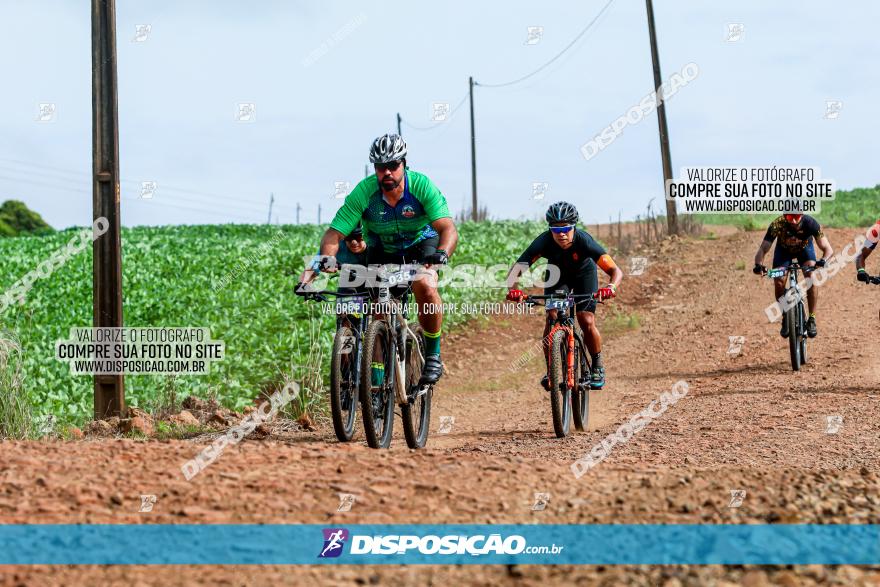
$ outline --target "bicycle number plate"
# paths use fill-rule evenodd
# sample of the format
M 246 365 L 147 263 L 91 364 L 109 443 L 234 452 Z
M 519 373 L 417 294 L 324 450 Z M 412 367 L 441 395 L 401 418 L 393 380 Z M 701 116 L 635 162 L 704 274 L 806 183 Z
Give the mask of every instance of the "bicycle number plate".
M 787 270 L 783 268 L 781 269 L 774 269 L 768 270 L 767 275 L 772 278 L 777 278 L 782 277 L 786 274 Z
M 392 286 L 400 285 L 404 284 L 410 281 L 411 273 L 409 270 L 401 270 L 388 275 L 388 285 L 394 287 Z
M 567 310 L 570 306 L 570 301 L 567 299 L 560 299 L 554 300 L 552 299 L 547 301 L 545 306 L 547 310 Z

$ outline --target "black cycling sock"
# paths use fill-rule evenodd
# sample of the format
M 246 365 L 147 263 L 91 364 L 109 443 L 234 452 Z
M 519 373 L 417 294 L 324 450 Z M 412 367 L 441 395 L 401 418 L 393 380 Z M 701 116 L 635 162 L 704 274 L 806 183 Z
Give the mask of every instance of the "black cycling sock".
M 604 367 L 604 365 L 602 359 L 601 350 L 600 352 L 595 354 L 591 354 L 592 363 L 594 367 Z

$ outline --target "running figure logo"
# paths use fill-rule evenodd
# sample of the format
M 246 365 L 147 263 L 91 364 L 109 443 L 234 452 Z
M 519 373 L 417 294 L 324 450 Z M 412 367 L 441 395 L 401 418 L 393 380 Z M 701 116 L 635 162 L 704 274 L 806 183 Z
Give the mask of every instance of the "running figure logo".
M 339 528 L 326 528 L 322 530 L 324 538 L 323 548 L 318 558 L 333 558 L 338 557 L 342 554 L 345 541 L 349 538 L 349 533 L 347 529 Z

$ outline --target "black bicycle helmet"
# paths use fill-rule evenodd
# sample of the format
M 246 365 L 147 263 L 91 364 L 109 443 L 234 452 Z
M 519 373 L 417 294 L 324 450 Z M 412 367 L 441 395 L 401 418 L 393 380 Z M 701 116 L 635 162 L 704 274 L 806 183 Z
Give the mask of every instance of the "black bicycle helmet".
M 372 144 L 370 149 L 369 158 L 370 162 L 376 164 L 383 164 L 403 160 L 407 154 L 407 146 L 402 137 L 396 134 L 386 134 L 375 139 Z
M 363 238 L 363 230 L 362 226 L 359 222 L 356 227 L 345 237 L 345 240 L 351 240 L 357 238 Z
M 579 216 L 576 207 L 567 202 L 561 201 L 553 204 L 549 207 L 546 213 L 546 219 L 548 224 L 552 224 L 561 222 L 565 222 L 569 224 L 574 224 L 578 222 Z

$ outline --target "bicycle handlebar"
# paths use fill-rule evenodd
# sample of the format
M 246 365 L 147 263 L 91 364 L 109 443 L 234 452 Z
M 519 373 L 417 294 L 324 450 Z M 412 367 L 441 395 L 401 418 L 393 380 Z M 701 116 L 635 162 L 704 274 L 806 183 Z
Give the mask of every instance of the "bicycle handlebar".
M 524 303 L 536 305 L 543 305 L 541 304 L 537 304 L 537 301 L 544 300 L 569 300 L 576 301 L 580 299 L 592 299 L 601 304 L 605 304 L 603 300 L 599 299 L 597 293 L 593 293 L 591 294 L 569 294 L 561 295 L 557 294 L 545 295 L 529 295 L 522 299 Z

